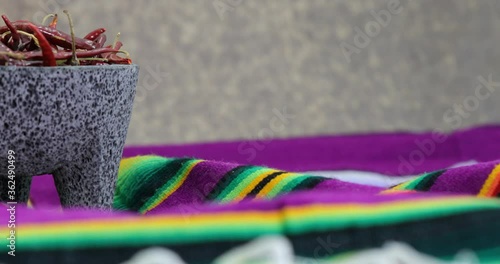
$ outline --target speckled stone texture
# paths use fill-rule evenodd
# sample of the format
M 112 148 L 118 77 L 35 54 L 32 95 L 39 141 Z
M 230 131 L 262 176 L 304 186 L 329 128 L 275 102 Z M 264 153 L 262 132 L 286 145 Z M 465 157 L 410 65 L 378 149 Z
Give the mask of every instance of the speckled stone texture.
M 461 120 L 460 127 L 442 121 L 446 112 L 473 94 L 478 82 L 477 77 L 492 74 L 495 82 L 500 82 L 500 0 L 399 0 L 402 8 L 378 34 L 348 62 L 343 54 L 340 46 L 342 42 L 353 44 L 357 28 L 362 28 L 375 19 L 373 13 L 387 11 L 390 0 L 274 0 L 270 1 L 220 0 L 231 6 L 221 19 L 213 3 L 218 0 L 148 0 L 16 0 L 4 2 L 0 8 L 13 19 L 39 20 L 48 12 L 72 11 L 78 36 L 83 36 L 95 28 L 107 27 L 109 41 L 119 30 L 126 50 L 130 52 L 134 63 L 141 65 L 141 73 L 127 142 L 131 144 L 164 143 L 222 140 L 241 138 L 258 138 L 275 117 L 273 110 L 285 108 L 295 116 L 283 129 L 273 131 L 273 137 L 379 131 L 409 130 L 414 131 L 441 129 L 448 131 L 483 123 L 500 122 L 500 92 L 496 91 Z M 59 20 L 61 28 L 68 30 L 66 19 L 62 15 Z
M 44 174 L 53 174 L 63 207 L 80 207 L 111 208 L 113 198 L 117 172 L 126 137 L 132 110 L 139 69 L 136 65 L 119 66 L 55 67 L 0 67 L 0 163 L 4 169 L 0 170 L 0 177 L 7 176 L 7 152 L 12 149 L 15 153 L 15 165 L 16 201 L 27 202 L 31 177 Z M 9 201 L 7 194 L 7 178 L 2 178 L 0 182 L 1 199 Z

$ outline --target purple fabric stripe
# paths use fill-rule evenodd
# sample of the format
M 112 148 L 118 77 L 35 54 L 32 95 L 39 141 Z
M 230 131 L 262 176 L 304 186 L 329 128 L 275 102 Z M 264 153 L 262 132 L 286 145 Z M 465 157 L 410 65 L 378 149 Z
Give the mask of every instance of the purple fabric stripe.
M 500 142 L 500 126 L 493 125 L 479 127 L 456 132 L 443 137 L 431 132 L 421 133 L 388 133 L 349 135 L 307 137 L 287 139 L 274 139 L 266 144 L 259 141 L 242 141 L 164 146 L 130 146 L 124 149 L 124 156 L 131 156 L 153 154 L 171 157 L 190 156 L 203 159 L 265 166 L 295 172 L 315 170 L 339 170 L 350 169 L 376 172 L 391 175 L 416 174 L 445 168 L 455 163 L 473 159 L 479 161 L 490 161 L 500 158 L 500 154 L 495 146 Z
M 376 187 L 372 186 L 357 184 L 345 182 L 339 180 L 333 179 L 328 179 L 318 184 L 314 189 L 315 190 L 326 190 L 338 192 L 355 192 L 353 193 L 359 192 L 376 194 L 384 190 L 385 188 Z
M 459 197 L 454 195 L 423 193 L 406 193 L 383 195 L 375 195 L 367 193 L 349 192 L 343 192 L 333 193 L 329 191 L 322 191 L 318 190 L 313 193 L 306 191 L 288 194 L 272 200 L 246 200 L 236 204 L 228 204 L 224 205 L 216 204 L 194 205 L 191 208 L 175 206 L 151 212 L 150 216 L 155 215 L 179 215 L 188 218 L 192 215 L 204 213 L 234 212 L 249 211 L 268 211 L 277 210 L 289 206 L 304 206 L 310 204 L 326 204 L 330 205 L 351 203 L 362 204 L 375 204 L 396 201 L 430 199 L 444 197 Z M 22 205 L 16 206 L 16 220 L 19 226 L 30 223 L 45 223 L 54 222 L 77 221 L 113 219 L 119 218 L 132 220 L 136 218 L 143 218 L 144 216 L 123 212 L 106 212 L 93 210 L 75 209 L 67 209 L 63 212 L 57 209 L 45 208 L 29 209 Z M 8 214 L 4 213 L 7 209 L 1 208 L 2 212 L 0 215 L 0 221 L 7 223 L 8 219 Z
M 459 133 L 458 132 L 456 136 L 460 144 L 460 148 L 464 159 L 475 159 L 479 161 L 485 161 L 496 160 L 500 158 L 499 144 L 500 140 L 500 125 L 496 126 L 492 125 L 490 126 L 486 126 L 480 127 Z
M 228 172 L 232 169 L 238 166 L 238 164 L 209 161 L 203 161 L 195 166 L 190 173 L 185 181 L 178 190 L 174 192 L 171 196 L 150 212 L 161 211 L 167 208 L 176 206 L 180 208 L 184 208 L 189 211 L 198 204 L 203 203 L 206 196 L 215 186 L 220 179 Z
M 34 200 L 34 206 L 38 207 L 51 206 L 59 206 L 60 202 L 59 198 L 54 182 L 52 175 L 45 175 L 33 177 L 32 182 L 30 193 L 30 197 L 33 202 Z
M 64 212 L 60 209 L 42 206 L 42 207 L 34 209 L 29 209 L 24 205 L 18 204 L 15 209 L 16 219 L 16 225 L 21 231 L 23 224 L 31 223 L 41 223 L 56 222 L 73 221 L 77 220 L 82 222 L 93 219 L 95 220 L 102 219 L 110 219 L 132 217 L 136 217 L 135 214 L 123 212 L 107 212 L 95 210 L 83 209 L 65 209 Z M 7 211 L 4 207 L 6 205 L 0 205 L 0 221 L 7 224 L 9 215 Z
M 500 163 L 500 161 L 496 161 L 492 162 L 483 163 L 462 167 L 450 169 L 448 170 L 438 177 L 434 184 L 429 191 L 434 192 L 450 192 L 456 194 L 462 194 L 477 195 L 481 189 L 489 175 L 496 165 Z

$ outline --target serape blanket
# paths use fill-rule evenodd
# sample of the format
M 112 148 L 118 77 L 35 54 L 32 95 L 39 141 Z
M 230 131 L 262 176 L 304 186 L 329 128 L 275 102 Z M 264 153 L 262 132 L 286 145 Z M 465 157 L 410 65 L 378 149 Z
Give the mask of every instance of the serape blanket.
M 166 146 L 127 147 L 120 165 L 113 212 L 78 209 L 61 210 L 51 176 L 40 176 L 34 179 L 29 204 L 16 206 L 17 235 L 15 257 L 8 256 L 9 246 L 3 247 L 0 262 L 9 263 L 122 263 L 138 251 L 153 246 L 162 246 L 175 251 L 188 263 L 211 263 L 216 257 L 233 248 L 263 235 L 285 235 L 292 243 L 295 254 L 317 260 L 325 260 L 366 249 L 381 246 L 388 241 L 404 242 L 419 251 L 443 259 L 450 259 L 461 250 L 470 250 L 484 263 L 500 263 L 500 156 L 497 150 L 500 139 L 500 126 L 484 126 L 448 134 L 434 133 L 397 133 L 312 137 L 263 141 L 245 141 Z M 386 188 L 349 182 L 303 172 L 310 171 L 335 171 L 350 170 L 376 172 L 393 178 L 414 175 L 410 180 Z M 8 238 L 9 204 L 0 212 L 0 233 Z M 450 168 L 452 164 L 473 160 L 474 164 Z

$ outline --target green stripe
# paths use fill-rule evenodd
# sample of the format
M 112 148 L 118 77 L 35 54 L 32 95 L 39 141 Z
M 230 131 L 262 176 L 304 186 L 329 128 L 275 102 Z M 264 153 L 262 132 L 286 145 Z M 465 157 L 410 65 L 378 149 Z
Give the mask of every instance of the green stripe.
M 348 228 L 353 227 L 363 227 L 394 224 L 406 221 L 414 221 L 431 218 L 442 217 L 472 211 L 488 209 L 500 209 L 500 203 L 497 201 L 489 201 L 485 200 L 484 202 L 474 201 L 451 205 L 447 204 L 439 205 L 433 205 L 433 207 L 417 210 L 410 208 L 399 211 L 392 211 L 387 213 L 367 214 L 360 215 L 359 213 L 348 213 L 333 216 L 328 214 L 318 214 L 293 218 L 285 218 L 285 224 L 290 232 L 294 234 L 308 232 L 312 230 L 320 231 L 323 230 Z
M 276 196 L 280 194 L 284 188 L 285 190 L 291 188 L 288 186 L 294 186 L 299 183 L 296 181 L 301 181 L 304 176 L 303 174 L 291 174 L 293 175 L 289 175 L 286 177 L 280 177 L 280 182 L 274 186 L 274 187 L 266 196 L 267 198 L 271 198 Z
M 414 190 L 415 186 L 417 186 L 423 178 L 427 177 L 429 175 L 433 173 L 426 173 L 416 178 L 409 181 L 401 184 L 400 190 Z
M 317 176 L 311 176 L 306 179 L 299 184 L 295 186 L 292 190 L 293 191 L 298 191 L 303 190 L 312 189 L 322 182 L 326 180 L 328 178 Z
M 222 191 L 218 197 L 218 199 L 222 200 L 223 201 L 228 201 L 229 199 L 225 197 L 233 190 L 242 180 L 246 178 L 250 175 L 254 173 L 258 174 L 263 171 L 267 169 L 268 168 L 259 167 L 255 166 L 255 167 L 248 168 L 247 170 L 240 174 L 223 190 Z
M 237 182 L 237 186 L 224 198 L 223 202 L 227 202 L 235 200 L 251 182 L 263 173 L 268 174 L 272 173 L 275 171 L 274 170 L 266 168 L 263 169 L 254 173 L 243 179 L 239 182 Z
M 142 178 L 134 180 L 136 181 L 129 180 L 132 182 L 136 183 L 139 179 L 142 184 L 138 184 L 132 188 L 135 188 L 134 193 L 131 197 L 131 203 L 129 204 L 130 210 L 134 211 L 138 211 L 144 204 L 147 201 L 154 195 L 157 189 L 161 187 L 166 182 L 171 180 L 178 172 L 185 162 L 191 160 L 186 158 L 184 159 L 175 159 L 163 166 L 159 167 L 152 166 L 148 167 L 144 166 L 142 169 L 144 170 L 142 175 L 138 174 L 137 176 L 149 176 L 146 178 Z M 150 171 L 146 171 L 147 168 Z
M 180 170 L 178 170 L 177 174 L 161 187 L 156 190 L 156 192 L 139 210 L 140 213 L 145 213 L 148 209 L 150 210 L 151 208 L 156 202 L 164 197 L 166 193 L 168 193 L 173 190 L 184 177 L 190 170 L 190 167 L 194 164 L 199 162 L 201 160 L 189 160 L 183 164 Z
M 234 228 L 227 225 L 217 227 L 203 226 L 197 228 L 193 228 L 178 230 L 166 227 L 162 229 L 140 230 L 120 230 L 120 232 L 79 233 L 63 234 L 55 234 L 50 236 L 38 237 L 19 237 L 16 243 L 16 250 L 22 251 L 25 250 L 60 249 L 65 248 L 80 248 L 129 246 L 165 243 L 175 245 L 202 241 L 207 242 L 211 241 L 232 240 L 244 240 L 253 238 L 260 235 L 271 234 L 279 234 L 283 233 L 282 227 L 279 223 L 263 224 L 249 228 L 250 224 L 245 221 L 245 225 Z M 7 247 L 1 250 L 6 251 Z
M 298 178 L 286 185 L 284 187 L 280 193 L 288 193 L 292 191 L 295 187 L 299 185 L 303 182 L 307 180 L 311 177 L 313 177 L 314 176 L 304 175 L 300 175 L 302 176 Z
M 214 200 L 218 197 L 219 197 L 220 193 L 226 189 L 228 185 L 230 185 L 233 180 L 238 177 L 239 174 L 246 171 L 249 167 L 250 168 L 254 166 L 239 166 L 232 169 L 225 174 L 216 184 L 206 197 L 205 199 L 211 201 L 209 200 Z
M 142 161 L 123 173 L 117 180 L 113 204 L 114 209 L 121 210 L 131 210 L 131 208 L 136 201 L 135 197 L 139 196 L 138 192 L 143 190 L 149 181 L 157 175 L 157 170 L 165 167 L 176 159 L 169 159 L 161 157 L 152 157 Z
M 441 170 L 439 171 L 433 172 L 428 174 L 421 177 L 420 178 L 419 182 L 413 187 L 415 189 L 413 190 L 424 191 L 428 191 L 432 186 L 439 176 L 440 176 L 447 170 Z

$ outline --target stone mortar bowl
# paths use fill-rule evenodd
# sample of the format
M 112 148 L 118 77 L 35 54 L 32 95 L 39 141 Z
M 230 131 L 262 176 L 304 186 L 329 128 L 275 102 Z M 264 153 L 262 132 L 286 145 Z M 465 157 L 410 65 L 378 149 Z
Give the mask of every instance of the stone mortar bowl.
M 138 65 L 108 65 L 102 66 L 30 67 L 16 67 L 4 66 L 0 68 L 0 199 L 5 202 L 27 202 L 32 176 L 47 174 L 53 174 L 62 207 L 80 207 L 110 209 L 113 202 L 117 173 L 126 137 L 132 110 L 139 70 Z M 14 182 L 9 183 L 8 172 L 8 150 L 14 151 L 15 164 L 15 196 L 8 195 Z

